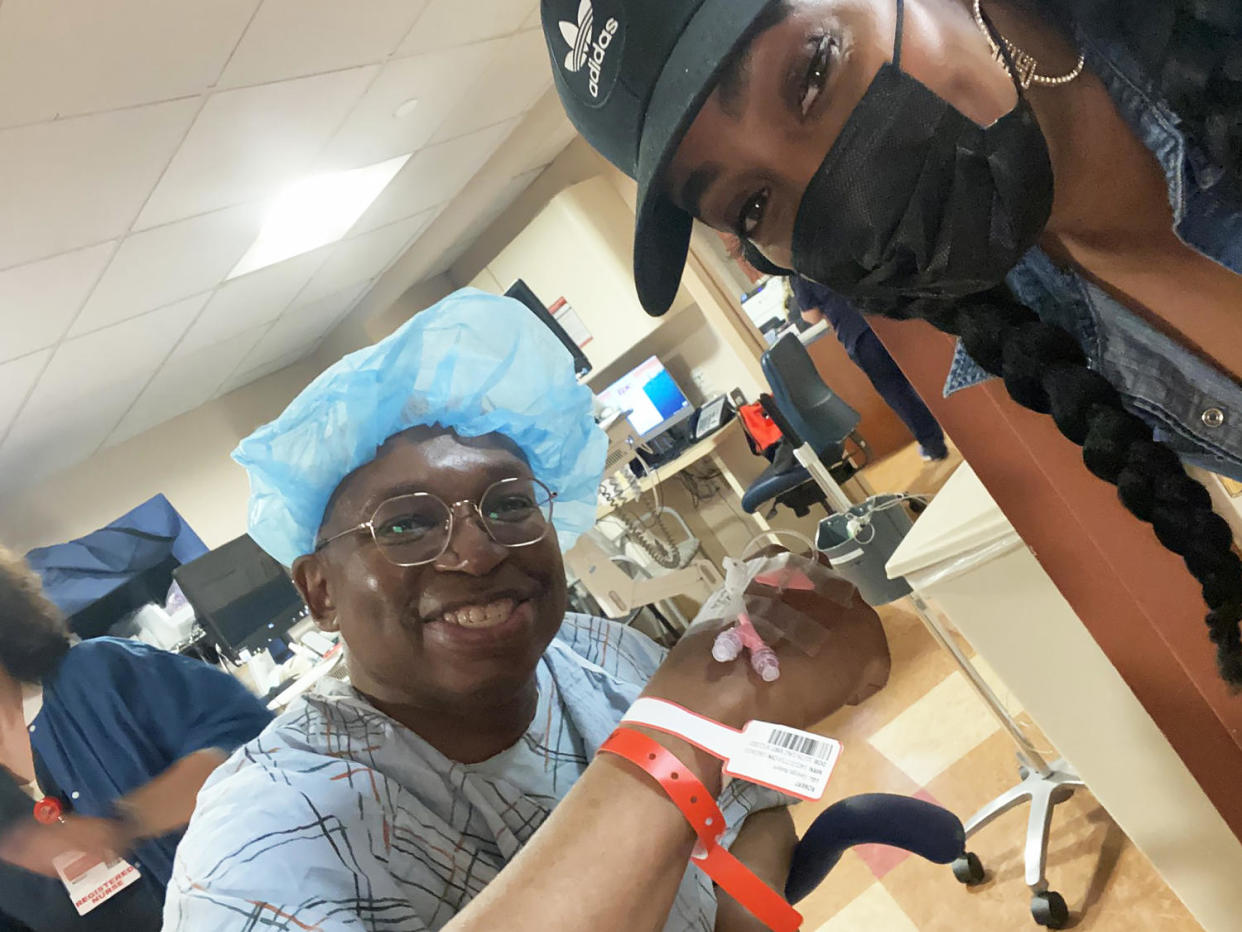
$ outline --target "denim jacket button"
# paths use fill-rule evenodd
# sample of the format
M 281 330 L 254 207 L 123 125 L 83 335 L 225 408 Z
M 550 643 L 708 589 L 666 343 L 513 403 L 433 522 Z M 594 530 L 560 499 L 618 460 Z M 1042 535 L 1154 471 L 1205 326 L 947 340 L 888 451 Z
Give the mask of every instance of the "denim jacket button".
M 1221 427 L 1225 421 L 1225 414 L 1220 408 L 1212 407 L 1203 411 L 1201 415 L 1202 422 L 1209 428 L 1215 429 Z

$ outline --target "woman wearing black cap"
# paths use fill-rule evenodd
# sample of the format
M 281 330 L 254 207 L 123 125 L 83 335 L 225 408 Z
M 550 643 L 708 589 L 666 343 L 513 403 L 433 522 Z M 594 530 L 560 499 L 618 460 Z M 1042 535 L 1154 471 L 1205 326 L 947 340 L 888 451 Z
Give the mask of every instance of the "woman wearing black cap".
M 769 271 L 791 268 L 850 297 L 871 314 L 923 319 L 961 339 L 947 391 L 1000 375 L 1016 402 L 1053 417 L 1094 474 L 1117 485 L 1122 502 L 1180 556 L 1203 587 L 1209 631 L 1224 679 L 1242 687 L 1242 566 L 1204 488 L 1184 473 L 1185 462 L 1242 479 L 1242 6 L 1223 0 L 784 0 L 544 0 L 544 24 L 561 98 L 582 135 L 640 184 L 634 266 L 639 296 L 649 313 L 664 313 L 678 286 L 694 217 L 745 238 Z M 567 26 L 592 28 L 594 39 L 567 48 Z
M 639 296 L 649 313 L 664 313 L 677 290 L 694 216 L 748 238 L 775 267 L 792 268 L 888 316 L 923 318 L 963 339 L 949 388 L 1000 374 L 1017 402 L 1051 414 L 1097 475 L 1117 485 L 1125 506 L 1148 522 L 1202 583 L 1224 677 L 1242 685 L 1242 572 L 1225 523 L 1211 512 L 1206 491 L 1182 472 L 1182 461 L 1199 462 L 1225 475 L 1242 476 L 1242 322 L 1242 6 L 1227 0 L 753 0 L 543 0 L 543 22 L 559 93 L 573 122 L 593 146 L 640 184 L 634 263 Z M 694 839 L 681 814 L 611 760 L 598 758 L 520 855 L 445 930 L 467 932 L 502 927 L 517 932 L 564 926 L 590 890 L 590 921 L 569 925 L 607 932 L 660 928 L 659 896 Z

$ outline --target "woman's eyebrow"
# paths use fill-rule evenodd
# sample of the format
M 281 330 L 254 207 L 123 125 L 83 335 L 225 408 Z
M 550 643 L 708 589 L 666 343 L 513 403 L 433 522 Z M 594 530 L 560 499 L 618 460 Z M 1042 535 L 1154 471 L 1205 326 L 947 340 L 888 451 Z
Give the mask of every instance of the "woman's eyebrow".
M 704 195 L 718 179 L 722 171 L 722 167 L 717 163 L 710 162 L 692 171 L 681 187 L 675 201 L 687 212 L 698 219 L 702 217 L 701 203 Z

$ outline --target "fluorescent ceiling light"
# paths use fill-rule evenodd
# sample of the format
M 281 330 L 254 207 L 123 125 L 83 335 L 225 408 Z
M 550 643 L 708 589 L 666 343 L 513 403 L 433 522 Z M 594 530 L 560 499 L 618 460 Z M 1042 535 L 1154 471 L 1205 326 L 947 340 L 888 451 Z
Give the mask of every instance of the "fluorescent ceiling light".
M 304 253 L 341 239 L 411 157 L 407 154 L 383 162 L 357 169 L 325 173 L 305 178 L 288 186 L 273 201 L 257 239 L 229 274 L 231 279 Z

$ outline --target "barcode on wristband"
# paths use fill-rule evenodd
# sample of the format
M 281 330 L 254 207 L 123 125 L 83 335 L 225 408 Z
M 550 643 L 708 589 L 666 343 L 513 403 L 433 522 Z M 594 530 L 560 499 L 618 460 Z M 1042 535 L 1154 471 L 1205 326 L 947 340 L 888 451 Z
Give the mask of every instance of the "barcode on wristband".
M 757 783 L 808 800 L 815 800 L 822 797 L 842 749 L 841 743 L 835 739 L 768 722 L 752 721 L 746 725 L 736 748 L 726 761 L 724 772 L 731 776 Z
M 790 750 L 826 761 L 833 755 L 834 747 L 830 742 L 799 733 L 787 731 L 782 729 L 773 729 L 768 738 L 768 743 L 786 750 Z

